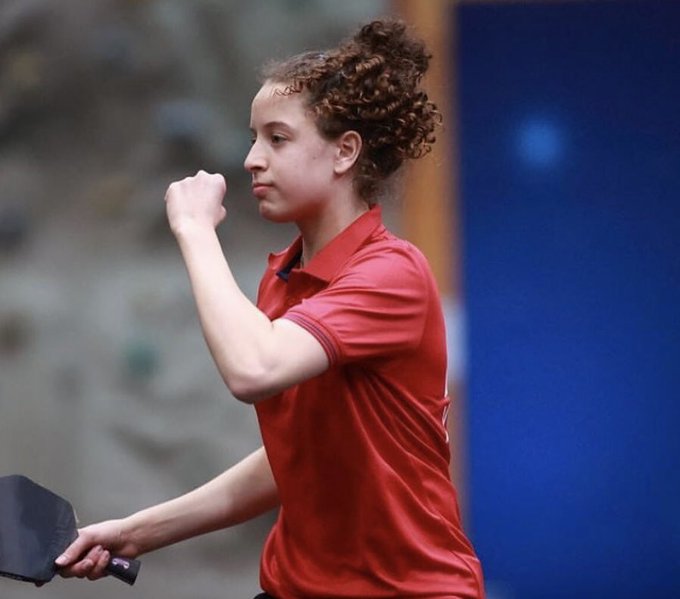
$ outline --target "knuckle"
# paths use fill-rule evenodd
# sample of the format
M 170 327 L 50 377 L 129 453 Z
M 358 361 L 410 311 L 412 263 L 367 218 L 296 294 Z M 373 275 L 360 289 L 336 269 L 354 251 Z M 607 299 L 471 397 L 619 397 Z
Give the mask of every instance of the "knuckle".
M 77 578 L 82 578 L 86 577 L 89 571 L 89 568 L 87 568 L 81 565 L 80 567 L 74 567 L 70 573 L 70 576 L 79 577 Z

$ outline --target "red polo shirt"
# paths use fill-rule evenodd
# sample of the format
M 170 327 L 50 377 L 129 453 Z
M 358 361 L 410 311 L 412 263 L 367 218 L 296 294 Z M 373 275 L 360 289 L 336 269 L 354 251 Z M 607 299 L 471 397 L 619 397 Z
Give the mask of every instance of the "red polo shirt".
M 286 318 L 305 328 L 320 341 L 331 363 L 326 372 L 255 405 L 268 458 L 278 487 L 281 503 L 280 514 L 265 544 L 261 564 L 261 588 L 279 599 L 334 597 L 392 597 L 483 598 L 481 567 L 461 526 L 455 491 L 449 477 L 449 448 L 444 420 L 447 409 L 445 327 L 435 282 L 423 255 L 412 245 L 395 237 L 382 225 L 380 207 L 375 207 L 352 223 L 317 254 L 304 270 L 297 267 L 302 246 L 299 238 L 284 252 L 270 256 L 269 266 L 260 285 L 258 305 L 271 319 Z

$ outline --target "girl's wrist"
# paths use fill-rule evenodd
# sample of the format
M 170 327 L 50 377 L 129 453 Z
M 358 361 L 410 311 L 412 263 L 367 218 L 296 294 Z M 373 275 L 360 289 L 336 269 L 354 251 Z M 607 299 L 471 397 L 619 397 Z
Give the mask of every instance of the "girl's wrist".
M 146 523 L 142 512 L 138 512 L 127 517 L 121 520 L 120 535 L 121 546 L 127 550 L 133 552 L 135 557 L 153 550 L 149 537 L 148 525 Z
M 186 217 L 170 223 L 170 228 L 174 235 L 178 240 L 191 238 L 196 235 L 202 236 L 206 234 L 206 232 L 214 232 L 215 228 L 210 221 Z

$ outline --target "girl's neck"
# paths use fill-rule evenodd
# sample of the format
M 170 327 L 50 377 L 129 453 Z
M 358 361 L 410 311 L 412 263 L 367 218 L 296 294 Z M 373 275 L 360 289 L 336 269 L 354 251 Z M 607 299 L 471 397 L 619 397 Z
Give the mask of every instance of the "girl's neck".
M 308 264 L 317 253 L 335 237 L 369 209 L 368 203 L 359 200 L 348 202 L 339 202 L 334 205 L 335 209 L 331 209 L 324 211 L 313 219 L 296 223 L 301 233 L 303 250 L 301 261 L 302 266 Z

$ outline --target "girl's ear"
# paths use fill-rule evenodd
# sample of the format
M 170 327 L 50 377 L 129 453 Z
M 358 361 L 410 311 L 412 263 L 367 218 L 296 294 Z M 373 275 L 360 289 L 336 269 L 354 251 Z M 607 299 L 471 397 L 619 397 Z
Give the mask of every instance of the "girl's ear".
M 352 168 L 358 159 L 362 148 L 362 140 L 360 135 L 355 131 L 350 130 L 343 133 L 336 141 L 337 150 L 334 170 L 336 174 L 341 175 L 346 173 Z

